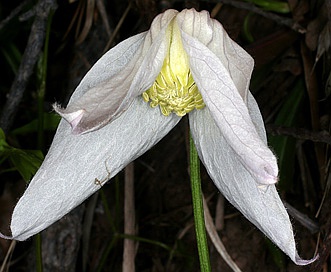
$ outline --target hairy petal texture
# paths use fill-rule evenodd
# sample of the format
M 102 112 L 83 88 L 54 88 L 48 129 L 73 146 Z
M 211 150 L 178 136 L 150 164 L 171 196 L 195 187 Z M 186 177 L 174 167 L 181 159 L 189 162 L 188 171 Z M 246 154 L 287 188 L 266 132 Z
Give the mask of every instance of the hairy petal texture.
M 229 37 L 221 24 L 217 20 L 211 19 L 209 13 L 205 11 L 198 12 L 193 9 L 189 10 L 184 10 L 177 15 L 176 20 L 182 31 L 188 35 L 194 38 L 207 47 L 212 52 L 213 52 L 222 63 L 230 75 L 242 98 L 246 101 L 251 75 L 254 67 L 254 59 L 243 49 Z
M 95 130 L 102 127 L 112 120 L 116 118 L 125 111 L 132 102 L 134 98 L 141 94 L 153 84 L 162 67 L 169 43 L 169 38 L 166 32 L 168 25 L 178 11 L 170 10 L 155 18 L 149 31 L 132 37 L 124 41 L 106 53 L 91 69 L 86 75 L 76 90 L 66 109 L 62 109 L 55 104 L 55 110 L 70 123 L 73 129 L 73 133 L 79 134 Z
M 129 163 L 141 155 L 154 145 L 170 131 L 178 122 L 180 118 L 176 116 L 166 117 L 151 108 L 140 97 L 135 99 L 130 107 L 118 118 L 102 128 L 94 132 L 80 135 L 72 135 L 70 126 L 66 121 L 62 120 L 49 151 L 43 163 L 14 210 L 11 225 L 13 239 L 24 240 L 41 231 L 62 217 L 99 189 L 104 182 L 115 175 Z
M 264 186 L 262 190 L 254 182 L 255 179 L 242 163 L 241 159 L 234 151 L 216 124 L 208 108 L 202 110 L 191 112 L 189 116 L 192 135 L 200 157 L 214 183 L 226 198 L 249 220 L 255 225 L 281 249 L 297 264 L 303 265 L 311 262 L 315 260 L 306 261 L 301 259 L 297 254 L 294 237 L 290 220 L 286 211 L 279 197 L 274 185 Z M 248 105 L 253 119 L 261 138 L 265 141 L 265 133 L 262 119 L 255 101 L 249 93 L 248 98 Z
M 261 184 L 272 184 L 277 182 L 278 172 L 277 160 L 266 144 L 262 141 L 253 124 L 246 105 L 226 68 L 218 58 L 208 48 L 198 41 L 183 32 L 182 35 L 184 48 L 189 56 L 191 72 L 205 103 L 209 109 L 217 125 L 230 146 L 231 146 L 248 170 L 255 176 L 255 180 Z

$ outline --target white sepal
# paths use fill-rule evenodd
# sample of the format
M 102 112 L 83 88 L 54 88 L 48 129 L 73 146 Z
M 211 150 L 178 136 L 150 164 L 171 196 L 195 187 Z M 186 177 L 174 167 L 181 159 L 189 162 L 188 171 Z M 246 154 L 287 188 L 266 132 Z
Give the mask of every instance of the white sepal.
M 102 127 L 122 114 L 129 106 L 135 98 L 151 86 L 154 82 L 161 69 L 168 48 L 169 38 L 166 34 L 168 25 L 178 11 L 170 10 L 155 18 L 149 31 L 132 37 L 122 42 L 115 47 L 111 49 L 91 68 L 75 91 L 66 109 L 62 109 L 55 105 L 55 110 L 64 118 L 69 118 L 76 113 L 83 111 L 83 115 L 72 124 L 74 134 L 80 134 L 95 130 Z
M 176 20 L 182 32 L 183 32 L 197 40 L 208 48 L 212 52 L 213 52 L 226 68 L 245 103 L 251 76 L 254 66 L 254 60 L 248 53 L 229 37 L 221 24 L 217 20 L 211 19 L 209 13 L 205 11 L 198 12 L 193 9 L 184 10 L 176 16 Z
M 133 101 L 132 105 L 118 118 L 102 128 L 94 132 L 80 135 L 72 135 L 70 126 L 66 121 L 62 120 L 55 136 L 51 147 L 42 165 L 30 183 L 24 194 L 14 209 L 11 225 L 12 238 L 18 240 L 24 240 L 41 231 L 62 217 L 99 189 L 109 179 L 115 175 L 130 162 L 138 157 L 153 146 L 162 138 L 176 125 L 180 118 L 176 116 L 166 117 L 150 107 L 139 97 Z
M 273 184 L 277 182 L 278 176 L 278 170 L 277 161 L 274 155 L 265 143 L 261 139 L 256 130 L 253 124 L 246 105 L 231 77 L 229 73 L 217 56 L 196 39 L 182 32 L 182 35 L 184 48 L 189 56 L 191 73 L 198 88 L 217 125 L 230 146 L 231 146 L 246 167 L 256 178 L 255 180 L 260 184 Z
M 302 260 L 297 253 L 292 226 L 288 215 L 281 201 L 274 185 L 266 185 L 262 191 L 256 184 L 255 177 L 246 169 L 237 153 L 232 148 L 216 124 L 209 110 L 205 109 L 193 112 L 189 114 L 191 132 L 200 157 L 214 183 L 225 197 L 249 220 L 257 227 L 283 251 L 297 264 L 304 265 L 313 262 L 315 258 L 311 260 Z M 263 124 L 258 108 L 253 98 L 249 93 L 248 98 L 248 103 L 254 122 L 261 137 L 265 139 Z

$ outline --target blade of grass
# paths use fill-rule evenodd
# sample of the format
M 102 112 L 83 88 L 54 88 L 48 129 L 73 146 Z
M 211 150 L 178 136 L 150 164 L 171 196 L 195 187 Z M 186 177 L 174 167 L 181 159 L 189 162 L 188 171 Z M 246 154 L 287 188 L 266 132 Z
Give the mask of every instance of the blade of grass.
M 44 146 L 44 129 L 43 131 L 44 125 L 43 114 L 44 110 L 43 109 L 45 92 L 46 88 L 46 82 L 48 53 L 50 34 L 51 26 L 54 10 L 51 9 L 47 20 L 45 40 L 44 47 L 44 51 L 42 57 L 41 64 L 41 68 L 39 76 L 40 76 L 40 84 L 38 92 L 38 121 L 37 142 L 37 146 L 39 150 L 43 150 Z M 41 272 L 43 271 L 42 252 L 42 247 L 41 234 L 37 234 L 35 237 L 36 271 Z
M 283 190 L 287 190 L 291 189 L 292 185 L 292 179 L 294 168 L 295 151 L 296 147 L 295 144 L 296 140 L 291 137 L 283 136 L 269 136 L 269 143 L 273 148 L 278 158 L 279 163 L 280 175 L 279 187 Z M 298 119 L 298 115 L 300 112 L 300 107 L 304 94 L 304 89 L 303 82 L 299 81 L 294 88 L 283 105 L 278 114 L 275 121 L 275 125 L 281 125 L 287 127 L 291 127 L 296 126 Z

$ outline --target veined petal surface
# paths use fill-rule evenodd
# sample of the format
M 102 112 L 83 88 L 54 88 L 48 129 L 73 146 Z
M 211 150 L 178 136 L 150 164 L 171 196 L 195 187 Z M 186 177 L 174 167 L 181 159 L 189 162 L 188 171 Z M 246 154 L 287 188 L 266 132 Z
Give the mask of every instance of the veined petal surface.
M 197 40 L 188 35 L 182 31 L 183 45 L 185 50 L 189 56 L 191 73 L 193 77 L 206 105 L 209 109 L 216 123 L 229 144 L 237 154 L 247 168 L 255 177 L 256 182 L 263 184 L 272 184 L 277 182 L 278 176 L 278 167 L 276 158 L 267 145 L 263 142 L 258 134 L 249 114 L 246 104 L 237 89 L 229 73 L 222 63 L 212 51 Z
M 73 135 L 70 126 L 66 121 L 62 120 L 55 136 L 51 147 L 42 165 L 30 183 L 23 196 L 15 207 L 12 218 L 11 227 L 13 239 L 24 240 L 46 228 L 69 212 L 101 187 L 100 183 L 103 183 L 115 175 L 129 163 L 153 146 L 171 130 L 181 119 L 175 115 L 166 117 L 150 107 L 144 102 L 142 98 L 138 97 L 133 102 L 131 106 L 118 118 L 97 131 L 80 135 Z
M 103 55 L 94 65 L 84 77 L 72 95 L 66 109 L 61 108 L 59 105 L 55 104 L 53 109 L 70 123 L 75 134 L 89 131 L 105 124 L 105 116 L 114 115 L 126 94 L 125 90 L 121 91 L 120 87 L 128 87 L 123 85 L 131 82 L 134 75 L 125 70 L 129 63 L 139 59 L 141 48 L 147 33 L 141 33 L 123 41 Z M 112 95 L 112 99 L 107 99 L 110 91 Z M 107 101 L 107 107 L 102 103 Z
M 119 116 L 131 104 L 132 100 L 150 87 L 154 82 L 161 69 L 167 51 L 168 43 L 166 32 L 169 23 L 177 13 L 177 11 L 169 10 L 155 18 L 149 31 L 132 37 L 124 41 L 109 51 L 94 65 L 81 82 L 74 93 L 66 109 L 62 109 L 55 104 L 55 110 L 71 124 L 73 129 L 73 133 L 78 134 L 87 132 L 98 129 Z
M 281 201 L 274 185 L 266 185 L 260 188 L 253 179 L 255 179 L 242 163 L 239 157 L 229 144 L 216 124 L 208 108 L 198 111 L 194 111 L 189 114 L 191 132 L 200 157 L 214 183 L 226 198 L 249 220 L 256 226 L 293 260 L 297 264 L 304 265 L 314 261 L 316 259 L 308 260 L 302 260 L 297 254 L 293 232 L 289 217 Z M 265 140 L 265 135 L 263 123 L 259 110 L 253 97 L 248 94 L 248 105 L 253 119 L 261 138 Z
M 254 66 L 254 60 L 249 54 L 230 38 L 222 26 L 217 20 L 211 19 L 209 13 L 205 11 L 198 12 L 193 9 L 186 10 L 179 13 L 176 20 L 181 30 L 204 45 L 212 52 L 213 52 L 222 63 L 227 70 L 244 101 L 246 102 L 246 99 L 251 76 Z

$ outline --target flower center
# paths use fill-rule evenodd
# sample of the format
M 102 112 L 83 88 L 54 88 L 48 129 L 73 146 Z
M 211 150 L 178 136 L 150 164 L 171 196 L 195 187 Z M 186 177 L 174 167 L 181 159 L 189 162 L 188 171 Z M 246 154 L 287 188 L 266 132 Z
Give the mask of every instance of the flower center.
M 161 70 L 154 83 L 151 88 L 150 88 L 142 94 L 143 98 L 146 102 L 150 102 L 150 106 L 153 107 L 160 106 L 160 109 L 163 115 L 167 116 L 173 112 L 180 117 L 185 115 L 194 109 L 201 109 L 205 107 L 202 97 L 194 81 L 189 68 L 189 62 L 188 57 L 183 47 L 180 34 L 180 31 L 174 19 L 169 25 L 167 32 L 170 40 L 168 51 Z

